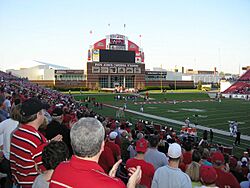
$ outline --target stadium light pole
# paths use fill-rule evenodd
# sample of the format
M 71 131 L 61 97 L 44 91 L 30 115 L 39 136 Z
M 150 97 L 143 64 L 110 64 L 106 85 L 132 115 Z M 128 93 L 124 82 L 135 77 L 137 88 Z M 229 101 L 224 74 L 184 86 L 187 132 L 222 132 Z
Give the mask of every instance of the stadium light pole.
M 163 93 L 162 86 L 162 63 L 161 66 L 161 93 Z
M 175 77 L 174 75 L 175 81 L 174 79 L 175 83 L 175 91 L 176 89 L 176 75 L 177 77 L 176 72 L 176 64 L 175 67 L 175 72 L 174 70 L 175 74 Z

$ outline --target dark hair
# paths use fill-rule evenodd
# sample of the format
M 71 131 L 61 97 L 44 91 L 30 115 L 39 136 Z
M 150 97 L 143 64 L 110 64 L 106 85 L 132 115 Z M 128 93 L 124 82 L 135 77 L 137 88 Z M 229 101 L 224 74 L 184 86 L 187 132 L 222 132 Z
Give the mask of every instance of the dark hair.
M 159 137 L 155 135 L 151 135 L 148 140 L 150 145 L 150 147 L 157 147 L 157 146 L 159 142 Z
M 69 157 L 69 151 L 67 145 L 62 141 L 51 141 L 48 145 L 44 147 L 42 154 L 42 160 L 43 164 L 47 170 L 54 169 L 61 163 L 59 162 L 66 161 Z
M 22 118 L 21 120 L 22 117 L 20 113 L 21 105 L 19 104 L 15 106 L 13 107 L 15 108 L 12 108 L 10 115 L 12 119 L 16 121 L 21 122 Z
M 21 103 L 21 100 L 18 98 L 14 100 L 14 104 L 17 105 Z
M 229 163 L 229 158 L 230 160 L 229 154 L 225 153 L 223 154 L 225 162 L 225 163 Z
M 185 151 L 191 151 L 192 150 L 192 146 L 190 141 L 186 141 L 188 142 L 185 142 L 184 147 Z
M 169 157 L 169 161 L 171 161 L 178 162 L 180 159 L 180 157 L 176 158 Z
M 192 161 L 194 161 L 198 163 L 199 163 L 199 162 L 201 159 L 201 155 L 199 151 L 198 150 L 194 150 L 192 154 Z
M 31 122 L 35 120 L 36 118 L 37 120 L 37 114 L 33 114 L 35 115 L 26 116 L 22 116 L 21 114 L 21 122 L 19 123 L 23 123 L 23 124 Z

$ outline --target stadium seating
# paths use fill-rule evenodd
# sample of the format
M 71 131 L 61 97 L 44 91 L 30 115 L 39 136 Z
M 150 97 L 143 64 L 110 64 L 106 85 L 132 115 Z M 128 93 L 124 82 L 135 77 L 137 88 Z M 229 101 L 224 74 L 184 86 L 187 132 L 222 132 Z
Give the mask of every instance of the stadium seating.
M 223 94 L 250 94 L 250 70 L 249 70 L 245 72 L 236 82 L 223 92 Z
M 77 118 L 86 117 L 97 117 L 103 124 L 107 129 L 111 130 L 115 130 L 120 123 L 121 126 L 124 122 L 125 125 L 119 127 L 123 129 L 129 128 L 129 133 L 132 128 L 129 124 L 126 128 L 127 121 L 125 120 L 119 122 L 112 118 L 103 117 L 94 112 L 89 110 L 87 106 L 83 106 L 77 103 L 71 95 L 65 95 L 57 91 L 45 88 L 40 87 L 36 84 L 32 84 L 26 79 L 18 78 L 10 74 L 5 73 L 0 71 L 0 94 L 8 94 L 14 98 L 14 94 L 19 95 L 21 101 L 25 101 L 27 98 L 35 96 L 47 101 L 52 107 L 58 105 L 62 106 L 63 109 L 68 118 L 67 122 L 69 122 L 75 118 L 72 114 L 77 114 Z M 169 128 L 165 125 L 149 123 L 148 121 L 138 120 L 135 127 L 131 132 L 131 138 L 130 135 L 122 139 L 132 139 L 130 144 L 132 148 L 134 143 L 137 138 L 135 133 L 141 133 L 145 134 L 145 138 L 151 134 L 158 134 L 162 140 L 166 139 L 167 142 L 167 136 L 171 136 L 170 140 L 179 143 L 183 146 L 184 142 L 191 142 L 193 149 L 201 149 L 197 147 L 197 146 L 200 141 L 196 135 L 197 131 L 195 127 L 182 127 L 181 132 L 186 134 L 182 135 L 188 135 L 187 137 L 179 138 L 179 135 L 176 135 L 177 131 L 172 128 L 173 127 Z M 205 142 L 208 143 L 198 147 L 206 147 L 212 151 L 213 146 L 215 150 L 219 149 L 222 153 L 231 155 L 233 150 L 232 146 L 227 147 L 213 143 Z M 250 88 L 250 83 L 238 81 L 225 91 L 229 93 L 244 91 L 245 88 Z M 94 103 L 98 102 L 96 98 L 91 98 L 87 97 L 84 101 L 88 101 L 88 103 Z M 127 181 L 125 176 L 120 171 L 119 177 L 125 182 Z M 169 143 L 162 142 L 167 149 Z M 246 76 L 250 78 L 250 74 Z M 250 154 L 250 147 L 248 151 Z
M 250 81 L 250 70 L 249 70 L 245 72 L 239 79 L 239 81 Z

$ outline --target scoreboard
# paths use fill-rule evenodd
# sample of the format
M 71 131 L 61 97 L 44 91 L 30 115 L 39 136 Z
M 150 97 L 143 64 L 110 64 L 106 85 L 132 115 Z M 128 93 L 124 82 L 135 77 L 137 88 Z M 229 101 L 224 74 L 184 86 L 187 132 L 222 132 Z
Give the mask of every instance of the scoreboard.
M 100 49 L 99 54 L 99 61 L 102 62 L 113 62 L 130 63 L 135 63 L 135 52 L 133 51 L 116 50 L 104 50 Z
M 133 42 L 123 35 L 117 34 L 110 34 L 112 35 L 107 35 L 106 38 L 102 39 L 103 40 L 97 41 L 93 46 L 92 45 L 88 51 L 88 61 L 93 62 L 97 62 L 118 63 L 143 63 L 144 61 L 144 54 L 141 48 Z

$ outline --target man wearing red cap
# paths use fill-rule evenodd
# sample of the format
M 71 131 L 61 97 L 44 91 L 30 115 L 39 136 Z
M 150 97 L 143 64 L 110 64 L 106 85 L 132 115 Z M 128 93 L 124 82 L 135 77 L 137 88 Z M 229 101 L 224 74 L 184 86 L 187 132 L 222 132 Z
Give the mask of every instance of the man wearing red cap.
M 220 152 L 214 152 L 211 158 L 213 166 L 214 167 L 216 171 L 218 176 L 216 181 L 216 185 L 219 187 L 223 187 L 240 188 L 240 186 L 237 180 L 231 173 L 226 171 L 225 169 L 224 162 L 224 157 L 222 153 Z
M 203 165 L 200 168 L 200 180 L 204 186 L 209 187 L 218 188 L 215 184 L 217 178 L 217 174 L 215 169 L 211 166 L 207 166 Z
M 142 138 L 136 142 L 136 148 L 137 156 L 136 154 L 135 158 L 129 159 L 126 164 L 126 167 L 127 169 L 138 166 L 141 166 L 142 172 L 142 176 L 140 184 L 146 186 L 147 188 L 151 188 L 151 184 L 155 170 L 153 165 L 145 161 L 144 158 L 145 152 L 147 151 L 148 143 L 144 138 Z

